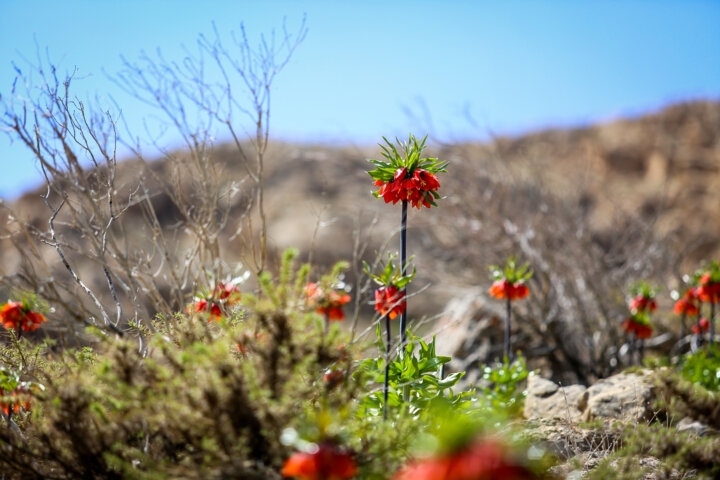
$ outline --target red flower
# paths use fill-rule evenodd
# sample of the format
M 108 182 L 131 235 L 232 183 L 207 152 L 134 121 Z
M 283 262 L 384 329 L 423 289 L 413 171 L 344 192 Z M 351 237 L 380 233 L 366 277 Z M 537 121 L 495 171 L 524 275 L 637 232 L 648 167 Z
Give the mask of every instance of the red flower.
M 31 392 L 26 387 L 18 386 L 15 390 L 10 393 L 11 397 L 25 396 L 25 399 L 18 399 L 17 401 L 5 402 L 0 402 L 0 410 L 7 416 L 11 413 L 18 413 L 22 407 L 25 411 L 30 411 L 30 403 L 27 397 Z M 0 395 L 7 396 L 7 394 L 0 388 Z
M 308 283 L 306 286 L 306 291 L 308 298 L 310 304 L 317 304 L 316 313 L 327 316 L 330 321 L 342 321 L 345 317 L 342 305 L 349 302 L 351 299 L 350 295 L 332 290 L 327 294 L 315 283 Z
M 323 379 L 324 383 L 328 385 L 329 388 L 332 388 L 343 381 L 344 377 L 344 370 L 329 370 L 324 374 Z
M 375 310 L 383 315 L 387 314 L 391 320 L 404 312 L 406 308 L 405 293 L 393 285 L 381 287 L 375 290 Z
M 436 176 L 429 172 L 425 170 L 421 169 L 416 169 L 413 175 L 413 179 L 415 180 L 415 184 L 420 190 L 425 191 L 434 191 L 439 189 L 440 185 L 438 180 Z
M 324 443 L 317 446 L 317 450 L 311 453 L 301 452 L 294 453 L 285 463 L 281 473 L 286 477 L 294 476 L 306 480 L 340 480 L 352 478 L 357 474 L 357 466 L 350 453 L 346 452 L 331 444 Z
M 629 310 L 636 312 L 643 312 L 648 310 L 653 313 L 657 308 L 657 304 L 655 300 L 651 297 L 647 297 L 642 294 L 639 294 L 630 301 L 629 306 Z
M 208 321 L 219 321 L 223 315 L 223 311 L 221 305 L 228 307 L 234 305 L 240 298 L 240 289 L 232 283 L 227 284 L 220 282 L 212 293 L 206 298 L 199 299 L 188 307 L 187 311 L 189 315 L 196 313 L 207 313 L 209 309 L 209 316 Z M 211 304 L 210 300 L 213 300 Z
M 691 328 L 694 334 L 698 335 L 705 332 L 709 331 L 710 325 L 710 324 L 707 318 L 703 317 L 695 324 L 693 324 Z
M 45 318 L 41 313 L 32 311 L 29 307 L 22 302 L 8 301 L 0 310 L 0 320 L 6 329 L 12 328 L 17 331 L 21 329 L 28 332 L 38 329 L 40 324 L 46 322 Z
M 687 316 L 699 315 L 699 309 L 696 302 L 699 300 L 699 289 L 693 288 L 688 288 L 683 297 L 677 300 L 672 310 L 679 315 L 685 314 Z
M 644 339 L 649 338 L 652 334 L 652 327 L 648 324 L 637 321 L 631 317 L 625 320 L 622 324 L 623 329 L 628 333 L 634 333 L 638 339 Z
M 209 303 L 206 299 L 202 299 L 197 301 L 188 308 L 188 313 L 203 313 L 208 312 L 208 307 Z M 220 307 L 217 303 L 213 302 L 210 306 L 210 313 L 208 321 L 219 320 L 223 315 Z
M 701 276 L 700 281 L 700 286 L 698 289 L 698 295 L 701 301 L 705 302 L 716 303 L 720 302 L 720 282 L 712 281 L 710 273 L 706 273 Z
M 219 300 L 227 300 L 232 298 L 233 303 L 239 299 L 240 293 L 239 288 L 232 283 L 225 284 L 222 282 L 220 282 L 216 289 L 215 297 Z
M 416 169 L 412 176 L 407 179 L 408 173 L 406 166 L 396 170 L 393 180 L 386 183 L 381 180 L 375 180 L 375 186 L 382 187 L 378 190 L 377 195 L 383 198 L 386 203 L 392 202 L 394 204 L 402 200 L 406 200 L 414 207 L 420 209 L 423 205 L 429 208 L 433 205 L 430 202 L 431 197 L 429 192 L 436 191 L 440 186 L 438 179 L 434 174 L 422 169 Z
M 408 465 L 395 475 L 394 480 L 529 480 L 538 478 L 536 475 L 523 466 L 517 464 L 508 456 L 504 448 L 495 442 L 486 440 L 480 440 L 459 452 L 447 455 L 419 461 Z
M 496 280 L 489 290 L 490 295 L 499 299 L 511 299 L 509 300 L 523 299 L 529 295 L 529 290 L 527 286 L 523 284 L 513 284 L 507 280 Z

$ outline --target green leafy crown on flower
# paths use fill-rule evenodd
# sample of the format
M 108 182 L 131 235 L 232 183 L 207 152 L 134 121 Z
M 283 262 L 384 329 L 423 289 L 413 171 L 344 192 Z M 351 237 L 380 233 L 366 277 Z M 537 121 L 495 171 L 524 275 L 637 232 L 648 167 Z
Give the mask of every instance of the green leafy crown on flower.
M 644 325 L 650 325 L 650 312 L 648 311 L 635 310 L 631 310 L 629 317 L 633 322 Z
M 372 273 L 372 268 L 367 262 L 363 261 L 364 270 L 378 285 L 385 286 L 394 286 L 401 289 L 411 282 L 416 274 L 416 270 L 414 266 L 411 274 L 402 274 L 403 270 L 408 273 L 410 264 L 414 257 L 410 257 L 405 264 L 404 269 L 399 265 L 396 267 L 394 263 L 397 254 L 388 253 L 388 259 L 386 263 L 381 260 L 377 261 L 381 273 L 378 275 Z
M 650 299 L 654 299 L 662 288 L 654 286 L 646 282 L 642 281 L 635 284 L 630 287 L 630 292 L 633 297 L 637 297 L 640 296 L 644 298 Z
M 510 256 L 507 260 L 504 268 L 499 266 L 493 265 L 489 266 L 490 274 L 491 279 L 495 281 L 502 280 L 506 280 L 514 285 L 522 284 L 532 277 L 533 273 L 528 262 L 518 267 L 516 256 Z

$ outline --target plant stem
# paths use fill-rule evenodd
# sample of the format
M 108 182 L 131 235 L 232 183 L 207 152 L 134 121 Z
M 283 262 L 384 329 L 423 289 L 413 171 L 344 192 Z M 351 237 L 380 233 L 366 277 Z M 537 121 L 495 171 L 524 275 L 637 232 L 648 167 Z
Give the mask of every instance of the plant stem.
M 401 251 L 401 273 L 404 277 L 406 273 L 406 264 L 407 260 L 406 253 L 406 242 L 407 220 L 407 200 L 402 200 L 401 227 L 400 235 Z M 402 355 L 404 349 L 406 337 L 407 299 L 406 291 L 408 290 L 406 285 L 403 289 L 403 298 L 406 303 L 406 307 L 400 318 L 400 336 L 401 334 L 400 350 Z
M 506 310 L 505 335 L 504 349 L 506 361 L 509 363 L 511 360 L 510 334 L 511 328 L 511 302 L 510 298 L 507 299 Z
M 384 374 L 383 403 L 383 419 L 386 420 L 387 418 L 387 405 L 388 401 L 389 379 L 389 364 L 390 356 L 391 340 L 390 321 L 389 316 L 385 315 L 386 333 L 386 347 L 385 370 Z
M 329 311 L 327 311 L 325 312 L 324 321 L 324 336 L 328 336 L 327 335 L 329 331 L 330 320 L 329 315 Z
M 681 317 L 682 326 L 681 333 L 681 338 L 683 338 L 685 337 L 687 332 L 686 321 L 686 313 L 684 310 Z
M 710 343 L 711 349 L 714 345 L 714 335 L 715 331 L 714 327 L 715 305 L 714 298 L 713 298 L 710 304 Z
M 642 363 L 644 355 L 644 340 L 642 339 L 638 339 L 639 346 L 638 351 L 638 355 L 639 359 L 638 361 L 638 365 L 642 365 Z

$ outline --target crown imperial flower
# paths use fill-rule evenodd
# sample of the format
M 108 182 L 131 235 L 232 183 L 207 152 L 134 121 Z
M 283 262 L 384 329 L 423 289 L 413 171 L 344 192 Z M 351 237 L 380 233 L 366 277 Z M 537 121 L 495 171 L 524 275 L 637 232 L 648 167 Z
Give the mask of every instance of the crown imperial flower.
M 699 314 L 699 309 L 698 305 L 699 297 L 699 289 L 691 287 L 687 289 L 682 297 L 677 299 L 672 310 L 679 315 L 694 316 Z M 678 292 L 674 292 L 676 296 Z
M 312 452 L 296 452 L 286 461 L 282 470 L 282 475 L 286 477 L 294 476 L 304 480 L 342 480 L 354 477 L 358 472 L 357 466 L 351 454 L 334 445 L 327 443 L 316 445 Z
M 46 322 L 45 318 L 41 313 L 33 311 L 26 302 L 8 301 L 0 310 L 0 320 L 6 329 L 12 328 L 16 331 L 23 330 L 28 332 L 36 330 L 41 324 Z
M 441 186 L 435 174 L 442 172 L 446 172 L 447 162 L 442 162 L 434 158 L 420 158 L 427 137 L 418 142 L 411 134 L 407 143 L 397 141 L 400 149 L 383 137 L 387 145 L 380 145 L 384 156 L 387 161 L 370 160 L 377 168 L 368 172 L 375 181 L 374 185 L 381 188 L 373 194 L 378 198 L 382 198 L 386 202 L 395 204 L 399 201 L 406 201 L 413 207 L 420 209 L 424 206 L 429 208 L 437 205 L 435 201 L 441 197 L 437 192 Z
M 626 319 L 622 324 L 623 329 L 629 334 L 634 333 L 637 338 L 642 339 L 646 339 L 652 337 L 652 328 L 649 323 L 647 323 L 643 320 L 638 317 L 634 316 Z
M 469 480 L 490 479 L 529 480 L 539 478 L 525 467 L 514 462 L 503 446 L 494 441 L 481 439 L 476 441 L 461 451 L 440 456 L 432 457 L 412 463 L 404 468 L 392 480 Z
M 342 306 L 351 300 L 350 295 L 344 292 L 340 292 L 335 290 L 331 290 L 326 293 L 317 283 L 309 283 L 305 286 L 309 304 L 316 305 L 316 312 L 327 317 L 329 321 L 344 321 L 345 315 Z
M 516 257 L 509 257 L 504 268 L 497 266 L 490 266 L 490 273 L 491 277 L 494 281 L 489 290 L 491 296 L 498 299 L 507 299 L 512 301 L 518 299 L 523 299 L 529 295 L 529 290 L 525 283 L 532 276 L 532 272 L 529 268 L 528 264 L 518 267 Z
M 375 291 L 375 311 L 380 313 L 382 315 L 388 315 L 390 319 L 394 319 L 405 311 L 406 308 L 405 293 L 393 285 L 378 287 Z
M 691 329 L 694 334 L 699 335 L 703 333 L 708 332 L 710 328 L 710 323 L 707 318 L 703 317 L 702 316 L 696 324 L 692 325 Z

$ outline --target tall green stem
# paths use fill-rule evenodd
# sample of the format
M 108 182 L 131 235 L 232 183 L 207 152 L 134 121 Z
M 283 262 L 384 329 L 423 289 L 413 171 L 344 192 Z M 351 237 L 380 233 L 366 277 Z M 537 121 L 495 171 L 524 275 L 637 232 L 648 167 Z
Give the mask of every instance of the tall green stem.
M 714 345 L 714 337 L 715 331 L 714 327 L 715 307 L 715 298 L 711 298 L 710 309 L 710 343 L 711 349 Z
M 511 361 L 511 348 L 510 343 L 511 321 L 511 299 L 509 298 L 507 299 L 506 310 L 505 335 L 505 339 L 504 346 L 505 357 L 508 363 Z
M 402 204 L 401 225 L 400 237 L 401 247 L 401 274 L 405 277 L 407 260 L 406 253 L 406 242 L 407 220 L 407 200 L 403 200 Z M 407 295 L 406 297 L 407 287 L 405 286 L 402 291 L 403 299 L 406 303 L 406 307 L 400 318 L 400 331 L 401 339 L 400 346 L 401 354 L 404 349 L 406 337 L 406 330 L 407 326 L 406 322 L 407 310 Z
M 386 420 L 387 418 L 388 391 L 389 389 L 389 366 L 390 358 L 391 338 L 390 321 L 389 316 L 385 315 L 386 337 L 386 346 L 385 369 L 384 375 L 383 402 L 383 419 Z

